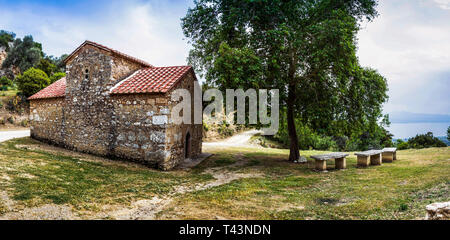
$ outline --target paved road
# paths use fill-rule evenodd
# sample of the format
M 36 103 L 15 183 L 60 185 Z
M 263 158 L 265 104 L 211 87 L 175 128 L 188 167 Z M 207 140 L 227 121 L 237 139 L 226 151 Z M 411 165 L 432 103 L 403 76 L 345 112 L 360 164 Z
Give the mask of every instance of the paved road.
M 0 142 L 6 141 L 14 138 L 18 138 L 30 136 L 30 130 L 22 130 L 18 131 L 0 131 Z

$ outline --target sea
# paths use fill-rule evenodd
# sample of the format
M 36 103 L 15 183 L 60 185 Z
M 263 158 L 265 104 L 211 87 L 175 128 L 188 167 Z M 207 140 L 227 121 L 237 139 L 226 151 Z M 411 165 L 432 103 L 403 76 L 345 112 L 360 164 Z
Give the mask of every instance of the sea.
M 447 136 L 447 130 L 450 125 L 450 122 L 432 122 L 428 123 L 391 123 L 390 127 L 387 129 L 394 135 L 393 139 L 401 139 L 406 140 L 412 137 L 414 137 L 418 134 L 425 134 L 428 132 L 432 132 L 434 136 L 442 138 Z

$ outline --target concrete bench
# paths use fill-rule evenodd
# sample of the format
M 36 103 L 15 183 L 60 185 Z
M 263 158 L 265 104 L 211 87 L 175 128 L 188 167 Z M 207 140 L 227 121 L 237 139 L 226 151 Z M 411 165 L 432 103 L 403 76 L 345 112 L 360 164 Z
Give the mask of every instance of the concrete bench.
M 370 165 L 381 165 L 382 163 L 382 157 L 381 155 L 383 151 L 381 150 L 368 150 L 370 151 L 359 152 L 354 154 L 357 156 L 357 166 L 362 167 L 366 167 Z
M 325 171 L 327 168 L 327 160 L 334 159 L 335 161 L 335 168 L 338 169 L 345 169 L 346 167 L 346 157 L 350 154 L 335 152 L 337 153 L 333 153 L 318 155 L 311 156 L 315 161 L 315 169 L 319 171 Z
M 394 162 L 392 161 L 397 160 L 396 155 L 397 148 L 385 148 L 381 151 L 383 151 L 382 156 L 382 161 L 385 162 Z

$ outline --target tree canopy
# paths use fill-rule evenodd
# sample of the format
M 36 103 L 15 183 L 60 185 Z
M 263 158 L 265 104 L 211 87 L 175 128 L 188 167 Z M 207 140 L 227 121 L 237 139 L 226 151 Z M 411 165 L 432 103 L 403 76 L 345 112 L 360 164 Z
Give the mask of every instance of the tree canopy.
M 11 66 L 15 66 L 19 68 L 22 73 L 28 69 L 37 65 L 41 59 L 45 55 L 42 51 L 42 45 L 34 41 L 32 36 L 24 36 L 23 40 L 19 38 L 15 39 L 13 46 L 9 51 L 7 57 L 3 63 L 2 67 L 7 68 Z
M 46 73 L 39 69 L 34 68 L 30 68 L 23 73 L 23 74 L 16 77 L 16 82 L 18 86 L 18 89 L 27 97 L 31 96 L 36 93 L 50 84 L 50 80 Z
M 13 42 L 15 38 L 15 33 L 6 31 L 4 30 L 0 30 L 0 47 L 3 47 L 7 50 L 5 51 L 9 51 L 10 47 L 9 48 L 9 43 Z
M 290 142 L 290 160 L 296 161 L 299 157 L 297 132 L 295 126 L 296 119 L 318 131 L 349 136 L 357 130 L 361 135 L 364 131 L 364 127 L 377 125 L 377 121 L 381 116 L 381 106 L 387 99 L 387 80 L 373 69 L 360 67 L 356 53 L 356 35 L 359 29 L 360 20 L 371 20 L 377 16 L 375 0 L 317 0 L 289 1 L 275 0 L 271 1 L 255 0 L 198 0 L 182 20 L 183 31 L 193 46 L 188 59 L 209 85 L 221 88 L 275 88 L 280 90 L 280 103 L 284 106 Z

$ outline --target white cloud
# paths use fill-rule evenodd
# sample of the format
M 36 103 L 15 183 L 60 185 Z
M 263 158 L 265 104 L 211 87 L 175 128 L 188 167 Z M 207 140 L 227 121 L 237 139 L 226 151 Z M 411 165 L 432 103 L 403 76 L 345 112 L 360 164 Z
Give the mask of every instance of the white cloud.
M 439 7 L 446 10 L 450 10 L 450 0 L 433 0 Z
M 102 7 L 98 14 L 82 15 L 76 15 L 76 11 L 61 12 L 60 10 L 48 8 L 40 8 L 32 10 L 22 6 L 16 9 L 0 9 L 0 27 L 16 32 L 20 36 L 32 34 L 36 41 L 43 43 L 44 50 L 47 54 L 58 56 L 72 51 L 85 40 L 91 40 L 115 49 L 144 60 L 156 66 L 179 65 L 186 65 L 186 58 L 188 54 L 189 47 L 183 36 L 180 24 L 180 19 L 185 13 L 188 7 L 178 4 L 174 7 L 163 1 L 144 2 L 132 1 L 124 2 L 110 2 L 106 8 Z
M 442 86 L 445 82 L 449 83 L 450 75 L 442 77 L 443 73 L 450 74 L 450 33 L 450 14 L 439 14 L 439 10 L 436 6 L 417 1 L 409 1 L 398 0 L 394 1 L 380 1 L 379 11 L 381 15 L 373 22 L 363 24 L 364 28 L 359 34 L 359 47 L 358 54 L 362 65 L 376 68 L 388 79 L 390 100 L 385 107 L 385 112 L 400 111 L 405 111 L 431 113 L 450 113 L 449 98 L 440 93 L 449 89 L 450 87 Z

